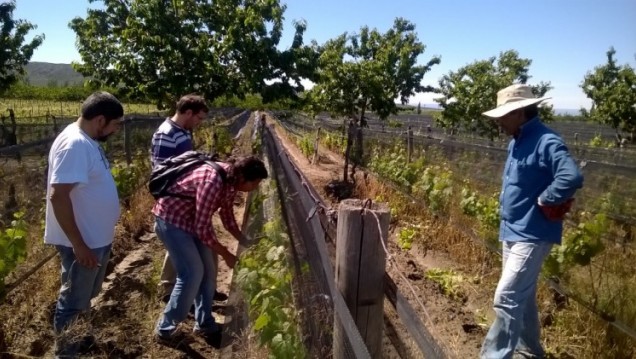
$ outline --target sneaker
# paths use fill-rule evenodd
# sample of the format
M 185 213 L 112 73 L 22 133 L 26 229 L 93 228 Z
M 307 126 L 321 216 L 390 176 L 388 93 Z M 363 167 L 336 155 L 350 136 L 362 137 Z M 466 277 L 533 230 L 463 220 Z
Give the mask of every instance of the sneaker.
M 214 301 L 218 301 L 220 302 L 225 301 L 228 299 L 228 295 L 224 293 L 216 291 L 215 291 L 213 299 Z

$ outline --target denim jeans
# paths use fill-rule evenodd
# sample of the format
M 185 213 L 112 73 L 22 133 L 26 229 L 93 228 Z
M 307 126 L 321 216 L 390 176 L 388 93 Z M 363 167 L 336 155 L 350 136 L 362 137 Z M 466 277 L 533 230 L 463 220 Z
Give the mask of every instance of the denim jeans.
M 537 357 L 543 357 L 544 353 L 540 340 L 540 325 L 536 300 L 537 284 L 539 274 L 544 260 L 551 250 L 552 243 L 544 242 L 504 242 L 503 246 L 502 273 L 494 297 L 494 309 L 496 317 L 484 341 L 481 351 L 481 359 L 495 359 L 512 358 L 515 351 L 522 351 Z
M 112 245 L 92 249 L 100 265 L 94 269 L 90 269 L 77 263 L 73 250 L 73 248 L 60 245 L 55 245 L 61 257 L 61 287 L 56 307 L 54 318 L 54 331 L 59 334 L 66 327 L 81 313 L 90 309 L 90 301 L 99 294 L 105 275 Z
M 169 337 L 176 329 L 178 324 L 186 319 L 191 305 L 194 300 L 195 308 L 195 330 L 200 330 L 206 332 L 214 332 L 221 329 L 215 322 L 212 312 L 213 297 L 216 284 L 213 278 L 215 278 L 216 268 L 213 251 L 195 236 L 176 227 L 156 216 L 155 230 L 158 237 L 163 243 L 177 272 L 177 278 L 169 300 L 156 328 L 157 334 L 164 337 Z

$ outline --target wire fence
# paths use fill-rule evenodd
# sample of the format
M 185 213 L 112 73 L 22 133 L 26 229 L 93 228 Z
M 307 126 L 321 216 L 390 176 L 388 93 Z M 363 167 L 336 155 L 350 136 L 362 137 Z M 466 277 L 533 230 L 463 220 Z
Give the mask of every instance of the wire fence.
M 636 338 L 636 303 L 633 296 L 636 291 L 636 278 L 628 265 L 635 254 L 636 228 L 634 201 L 636 197 L 636 167 L 596 162 L 578 157 L 586 179 L 585 187 L 577 194 L 577 210 L 602 212 L 615 222 L 601 237 L 605 250 L 590 263 L 590 272 L 584 267 L 576 267 L 562 278 L 549 281 L 552 287 L 576 300 L 632 338 Z M 424 155 L 428 164 L 446 164 L 453 171 L 452 188 L 463 188 L 467 179 L 485 192 L 494 194 L 501 186 L 500 176 L 507 154 L 504 149 L 450 140 L 443 140 L 421 136 L 413 136 L 413 161 Z M 389 154 L 407 148 L 407 133 L 393 133 L 364 129 L 362 166 L 367 164 L 372 153 Z M 324 123 L 306 123 L 303 118 L 281 117 L 280 122 L 287 132 L 295 136 L 313 136 L 316 126 Z M 420 204 L 426 209 L 426 201 L 411 194 L 410 189 L 398 184 L 399 191 L 410 197 L 412 202 Z M 498 248 L 474 233 L 467 233 L 469 237 L 486 244 L 493 252 L 498 252 Z M 466 234 L 466 223 L 456 223 L 457 229 Z M 580 228 L 579 223 L 570 221 L 570 228 Z M 340 128 L 336 129 L 335 136 L 341 135 Z M 385 177 L 384 182 L 393 182 Z M 606 205 L 599 206 L 599 201 Z M 408 166 L 406 161 L 401 165 Z
M 270 160 L 274 165 L 284 209 L 288 217 L 288 224 L 294 238 L 304 246 L 304 253 L 318 284 L 319 293 L 306 293 L 315 298 L 329 298 L 337 322 L 343 327 L 346 338 L 346 349 L 347 357 L 363 358 L 368 356 L 364 344 L 335 281 L 333 258 L 328 254 L 334 252 L 336 233 L 336 213 L 329 209 L 303 173 L 293 162 L 275 134 L 268 128 L 265 132 L 265 142 Z M 400 320 L 425 358 L 443 358 L 447 356 L 444 345 L 437 343 L 414 309 L 399 290 L 390 275 L 386 274 L 384 286 L 386 296 L 396 311 Z
M 29 226 L 34 242 L 29 244 L 30 247 L 38 247 L 41 239 L 37 237 L 38 229 L 44 217 L 44 208 L 48 167 L 47 162 L 49 148 L 55 136 L 28 143 L 0 148 L 0 230 L 10 225 L 14 213 L 20 212 L 24 214 L 23 218 Z M 124 122 L 124 129 L 110 138 L 104 145 L 106 155 L 112 166 L 140 161 L 149 168 L 150 156 L 149 150 L 152 134 L 165 118 L 156 116 L 138 115 L 127 115 Z M 247 121 L 250 115 L 249 111 L 232 108 L 211 110 L 208 122 L 201 125 L 202 132 L 213 134 L 214 130 L 205 132 L 206 127 L 222 131 L 238 131 Z M 6 293 L 14 289 L 54 256 L 50 251 L 37 251 L 29 260 L 28 266 L 22 266 L 12 274 L 6 287 Z M 194 144 L 199 149 L 208 150 L 206 142 L 212 143 L 212 138 Z M 120 200 L 125 203 L 128 199 L 120 194 Z M 228 119 L 230 123 L 222 123 Z

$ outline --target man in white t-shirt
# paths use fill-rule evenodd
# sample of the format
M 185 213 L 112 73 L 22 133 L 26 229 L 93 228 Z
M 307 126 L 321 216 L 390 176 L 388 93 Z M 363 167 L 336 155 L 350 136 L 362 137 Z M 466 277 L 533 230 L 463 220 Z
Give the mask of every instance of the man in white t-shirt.
M 46 220 L 44 239 L 45 243 L 55 245 L 61 257 L 61 286 L 54 317 L 54 329 L 59 338 L 79 314 L 90 309 L 90 300 L 99 293 L 105 274 L 114 235 L 114 228 L 120 214 L 119 200 L 115 183 L 111 173 L 107 159 L 98 141 L 102 142 L 119 129 L 123 115 L 123 106 L 114 96 L 106 92 L 96 92 L 89 96 L 81 106 L 81 115 L 77 121 L 69 125 L 57 136 L 49 152 L 48 165 Z M 56 356 L 74 356 L 78 345 L 69 343 L 64 340 L 58 340 L 56 344 Z

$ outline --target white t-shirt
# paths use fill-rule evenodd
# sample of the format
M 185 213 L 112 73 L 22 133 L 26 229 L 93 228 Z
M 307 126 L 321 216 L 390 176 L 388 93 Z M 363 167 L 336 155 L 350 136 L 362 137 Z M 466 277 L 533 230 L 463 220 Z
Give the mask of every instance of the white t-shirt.
M 61 183 L 78 183 L 70 193 L 75 219 L 84 241 L 89 248 L 98 248 L 111 244 L 114 236 L 114 228 L 120 214 L 119 198 L 114 180 L 110 171 L 110 166 L 99 144 L 83 132 L 76 123 L 71 123 L 56 138 L 49 153 L 48 161 L 49 165 L 47 182 L 46 221 L 44 239 L 45 243 L 72 247 L 71 243 L 57 222 L 49 198 L 52 184 Z

